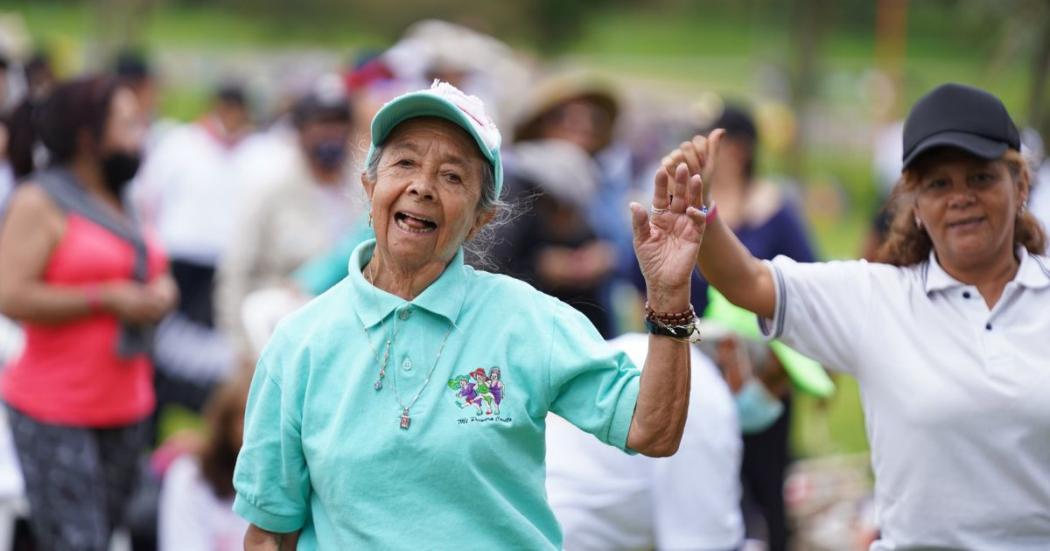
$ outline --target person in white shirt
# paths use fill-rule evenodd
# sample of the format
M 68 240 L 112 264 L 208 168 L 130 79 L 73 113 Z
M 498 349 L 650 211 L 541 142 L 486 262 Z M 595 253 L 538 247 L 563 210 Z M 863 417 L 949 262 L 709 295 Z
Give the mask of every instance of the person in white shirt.
M 207 434 L 203 448 L 199 453 L 190 453 L 177 458 L 165 472 L 160 496 L 158 544 L 159 551 L 233 551 L 242 549 L 244 536 L 249 524 L 232 511 L 234 495 L 232 480 L 234 466 L 242 443 L 244 414 L 248 391 L 248 380 L 243 376 L 236 376 L 216 390 L 206 407 Z
M 294 271 L 308 261 L 331 249 L 348 235 L 363 214 L 365 203 L 359 187 L 350 188 L 352 160 L 349 147 L 352 137 L 351 109 L 340 81 L 334 83 L 340 88 L 330 89 L 323 80 L 315 90 L 300 99 L 293 108 L 292 119 L 295 128 L 294 153 L 279 160 L 288 161 L 282 166 L 274 166 L 270 180 L 250 194 L 236 223 L 231 246 L 219 266 L 216 291 L 216 315 L 219 326 L 232 336 L 239 354 L 250 355 L 250 340 L 242 323 L 242 307 L 247 296 L 256 290 L 289 285 Z
M 719 219 L 711 214 L 697 263 L 705 277 L 732 302 L 764 317 L 762 330 L 830 367 L 854 374 L 860 386 L 875 478 L 875 503 L 881 535 L 872 550 L 932 549 L 1043 550 L 1050 538 L 1050 259 L 1042 255 L 1047 237 L 1025 207 L 1031 178 L 1019 151 L 1019 135 L 1004 106 L 994 95 L 966 86 L 946 83 L 917 101 L 905 123 L 903 176 L 894 193 L 895 212 L 889 238 L 880 252 L 884 264 L 859 261 L 802 264 L 781 257 L 766 263 L 753 258 Z M 695 174 L 717 149 L 720 133 L 697 137 L 665 158 L 665 167 L 685 162 Z
M 627 455 L 606 446 L 554 414 L 547 416 L 547 488 L 549 502 L 563 530 L 566 551 L 599 551 L 652 549 L 725 550 L 738 548 L 743 541 L 744 531 L 740 507 L 741 491 L 739 475 L 742 445 L 733 397 L 717 366 L 693 346 L 688 419 L 678 453 L 668 458 L 654 459 L 638 455 Z M 638 365 L 644 365 L 649 336 L 642 334 L 626 334 L 609 342 L 623 351 Z

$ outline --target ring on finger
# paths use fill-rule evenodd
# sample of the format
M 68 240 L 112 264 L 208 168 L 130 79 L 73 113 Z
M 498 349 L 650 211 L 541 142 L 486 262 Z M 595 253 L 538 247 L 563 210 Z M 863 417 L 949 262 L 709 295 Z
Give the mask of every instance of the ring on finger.
M 658 208 L 654 206 L 650 205 L 650 213 L 653 214 L 660 214 L 668 212 L 670 210 L 667 208 Z

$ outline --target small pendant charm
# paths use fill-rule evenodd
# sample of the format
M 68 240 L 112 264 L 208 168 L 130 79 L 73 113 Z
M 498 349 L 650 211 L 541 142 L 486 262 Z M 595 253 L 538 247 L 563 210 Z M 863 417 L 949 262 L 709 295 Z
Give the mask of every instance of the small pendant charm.
M 380 391 L 382 388 L 382 382 L 381 380 L 377 380 L 374 384 L 374 388 L 376 391 Z
M 404 409 L 400 419 L 400 428 L 406 430 L 408 429 L 411 421 L 409 415 L 408 408 Z

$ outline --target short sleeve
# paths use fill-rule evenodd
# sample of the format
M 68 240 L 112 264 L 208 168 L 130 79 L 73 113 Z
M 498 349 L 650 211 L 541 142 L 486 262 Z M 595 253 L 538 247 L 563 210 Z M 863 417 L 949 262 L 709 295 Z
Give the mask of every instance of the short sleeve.
M 282 388 L 282 380 L 271 371 L 273 366 L 280 365 L 282 344 L 273 338 L 259 361 L 251 386 L 246 408 L 243 443 L 234 472 L 234 486 L 236 494 L 233 510 L 251 523 L 265 530 L 280 533 L 294 532 L 302 528 L 305 523 L 309 500 L 309 476 L 300 437 L 301 401 L 295 397 L 294 389 Z
M 580 429 L 593 435 L 605 443 L 627 451 L 627 438 L 638 396 L 640 372 L 625 353 L 617 350 L 604 340 L 590 321 L 581 313 L 561 302 L 555 302 L 548 369 L 551 401 L 550 409 Z
M 776 305 L 773 319 L 759 319 L 761 330 L 767 337 L 779 339 L 803 354 L 832 369 L 849 372 L 853 370 L 860 341 L 865 331 L 872 288 L 870 266 L 864 261 L 839 261 L 823 263 L 799 263 L 785 256 L 779 256 L 772 261 L 764 262 L 773 274 L 776 293 Z

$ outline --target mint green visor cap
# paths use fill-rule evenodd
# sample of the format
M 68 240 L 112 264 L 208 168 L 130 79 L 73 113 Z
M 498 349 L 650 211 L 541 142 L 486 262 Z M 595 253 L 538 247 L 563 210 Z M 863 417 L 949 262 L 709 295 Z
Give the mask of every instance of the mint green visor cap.
M 496 197 L 500 196 L 503 183 L 503 172 L 500 151 L 502 138 L 497 126 L 486 113 L 483 102 L 478 98 L 464 93 L 452 85 L 445 82 L 435 81 L 431 88 L 404 94 L 386 103 L 377 113 L 371 122 L 371 142 L 366 163 L 371 164 L 379 148 L 398 125 L 410 119 L 422 117 L 435 117 L 447 120 L 461 127 L 473 138 L 486 161 L 490 163 L 493 171 Z

